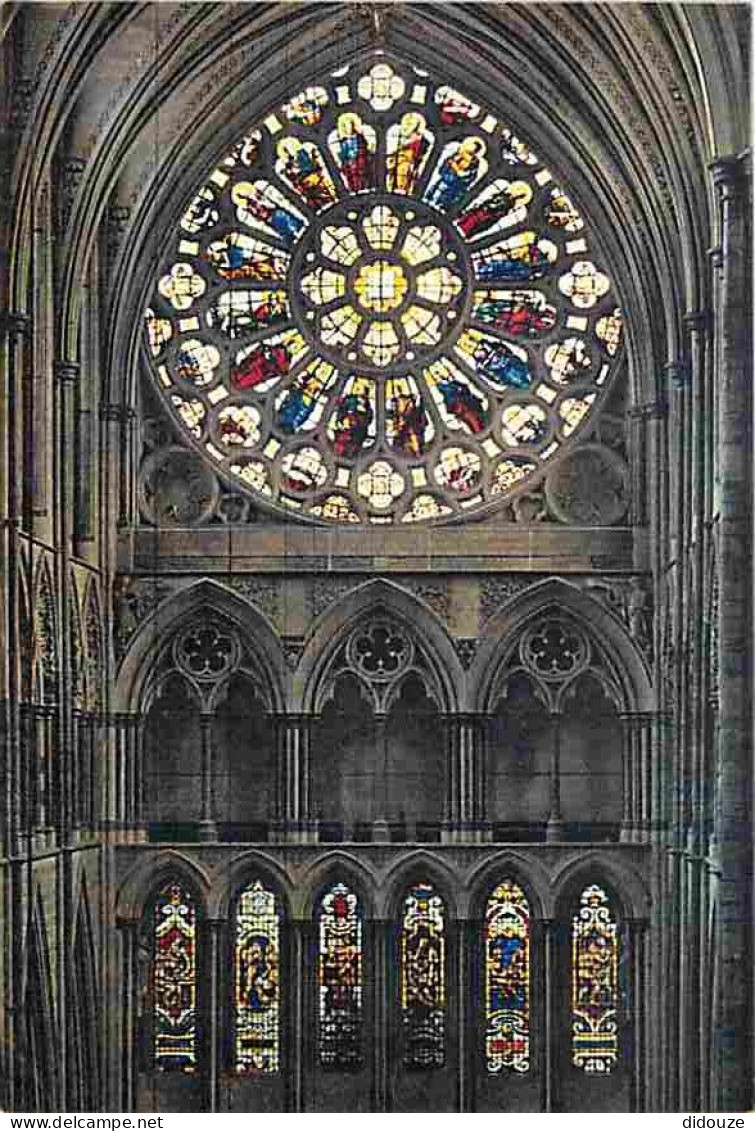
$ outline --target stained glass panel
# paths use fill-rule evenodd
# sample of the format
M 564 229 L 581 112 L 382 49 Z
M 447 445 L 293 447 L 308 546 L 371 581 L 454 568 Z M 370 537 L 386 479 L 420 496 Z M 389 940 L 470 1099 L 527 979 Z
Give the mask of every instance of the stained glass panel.
M 343 884 L 337 883 L 322 897 L 318 917 L 317 993 L 318 997 L 318 1044 L 320 1065 L 328 1069 L 355 1070 L 363 1065 L 363 924 L 357 896 Z
M 241 893 L 236 906 L 234 954 L 234 1005 L 235 1043 L 234 1062 L 236 1071 L 241 1074 L 274 1074 L 280 1070 L 280 937 L 281 917 L 276 895 L 257 880 Z
M 445 911 L 442 899 L 430 884 L 418 883 L 410 889 L 404 902 L 400 938 L 400 998 L 403 1027 L 403 1062 L 406 1067 L 423 1069 L 442 1068 L 445 1062 L 446 963 L 445 950 Z
M 336 129 L 329 136 L 329 147 L 338 166 L 345 185 L 351 192 L 360 193 L 375 187 L 375 155 L 377 143 L 375 130 L 364 122 L 358 114 L 351 112 L 344 112 L 338 117 Z
M 152 968 L 153 1030 L 153 1052 L 155 1068 L 160 1071 L 194 1072 L 197 1066 L 197 966 L 196 909 L 192 895 L 176 881 L 171 881 L 160 890 L 153 903 L 154 943 Z
M 486 951 L 485 956 L 486 1060 L 489 1073 L 497 1073 L 504 1069 L 526 1074 L 530 1066 L 530 913 L 528 901 L 520 887 L 510 880 L 505 880 L 492 892 L 486 907 L 485 927 Z
M 528 142 L 462 89 L 383 53 L 312 77 L 308 86 L 291 92 L 259 123 L 250 123 L 189 199 L 155 272 L 144 323 L 145 356 L 160 394 L 185 438 L 213 462 L 213 471 L 278 514 L 296 512 L 298 521 L 361 524 L 439 522 L 494 508 L 538 479 L 556 448 L 569 449 L 600 406 L 620 365 L 622 320 L 606 269 L 579 208 Z M 518 460 L 505 448 L 537 443 L 536 458 Z
M 476 136 L 468 136 L 459 141 L 448 144 L 441 153 L 438 164 L 430 179 L 424 198 L 427 203 L 444 212 L 459 204 L 474 185 L 486 172 L 488 165 L 486 158 L 486 146 L 483 140 Z
M 619 1005 L 619 935 L 617 922 L 612 913 L 609 898 L 602 888 L 594 884 L 587 887 L 581 894 L 579 908 L 572 921 L 571 1006 L 572 1064 L 590 1075 L 609 1075 L 618 1063 L 619 1051 L 617 1012 Z

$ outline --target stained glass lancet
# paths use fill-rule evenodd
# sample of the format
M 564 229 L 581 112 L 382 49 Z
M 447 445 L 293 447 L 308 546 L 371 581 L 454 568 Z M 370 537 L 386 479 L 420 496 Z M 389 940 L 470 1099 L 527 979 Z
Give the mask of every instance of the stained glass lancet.
M 530 1066 L 530 913 L 528 902 L 521 888 L 511 880 L 505 879 L 493 891 L 487 903 L 485 918 L 485 994 L 486 1024 L 485 1047 L 487 1068 L 490 1073 L 497 1073 L 504 1069 L 526 1074 Z
M 362 1036 L 363 1014 L 363 921 L 357 895 L 342 883 L 338 883 L 329 888 L 321 900 L 318 918 L 317 992 L 319 1061 L 323 1068 L 356 1071 L 364 1062 Z
M 443 1067 L 445 1059 L 446 962 L 445 941 L 445 911 L 442 899 L 430 883 L 417 883 L 411 887 L 404 900 L 400 936 L 400 998 L 403 1034 L 403 1064 L 409 1068 L 430 1069 Z
M 619 1035 L 618 1026 L 620 941 L 617 921 L 612 912 L 609 897 L 599 885 L 593 884 L 583 890 L 577 911 L 572 920 L 571 1019 L 572 1064 L 590 1075 L 609 1075 L 617 1064 L 619 1057 Z
M 234 971 L 235 1069 L 240 1074 L 275 1074 L 280 1069 L 280 936 L 281 918 L 279 904 L 274 893 L 266 888 L 259 880 L 254 880 L 240 895 L 236 906 L 234 952 Z
M 159 889 L 153 903 L 153 955 L 151 971 L 151 990 L 153 1005 L 153 1048 L 154 1066 L 159 1071 L 195 1072 L 197 1065 L 197 1024 L 196 1015 L 197 969 L 196 909 L 193 897 L 179 882 L 172 880 Z

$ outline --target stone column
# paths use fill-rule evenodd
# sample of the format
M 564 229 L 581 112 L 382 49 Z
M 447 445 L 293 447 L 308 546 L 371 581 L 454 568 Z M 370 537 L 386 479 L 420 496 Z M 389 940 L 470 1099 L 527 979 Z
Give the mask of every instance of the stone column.
M 125 767 L 128 755 L 128 738 L 129 718 L 128 714 L 119 714 L 114 717 L 114 770 L 112 782 L 113 787 L 112 806 L 112 826 L 115 840 L 122 840 L 125 822 Z
M 647 925 L 644 920 L 630 920 L 627 925 L 631 967 L 631 991 L 632 1013 L 630 1020 L 632 1038 L 631 1042 L 632 1060 L 631 1098 L 630 1110 L 638 1112 L 646 1111 L 645 1078 L 645 1048 L 644 1029 L 646 1002 L 645 975 L 645 933 Z
M 625 713 L 621 717 L 622 731 L 622 782 L 623 798 L 622 817 L 620 833 L 620 842 L 627 843 L 634 841 L 635 837 L 636 791 L 637 787 L 636 766 L 638 761 L 637 750 L 637 731 L 635 715 Z
M 282 749 L 283 761 L 282 784 L 282 806 L 281 817 L 286 838 L 295 842 L 305 843 L 317 837 L 316 829 L 312 826 L 310 806 L 310 774 L 309 757 L 310 717 L 305 715 L 286 715 L 279 721 L 283 731 Z
M 307 970 L 307 935 L 308 923 L 294 919 L 291 923 L 291 968 L 293 975 L 291 990 L 291 1036 L 290 1045 L 292 1110 L 301 1113 L 304 1109 L 304 1072 L 305 1050 L 308 1036 L 305 1032 L 305 986 Z
M 566 838 L 566 832 L 561 810 L 560 751 L 560 730 L 561 718 L 560 714 L 553 712 L 551 716 L 552 734 L 552 752 L 550 782 L 550 811 L 547 824 L 546 835 L 547 842 L 552 843 L 563 842 Z
M 447 829 L 443 840 L 456 841 L 467 841 L 476 839 L 480 822 L 480 781 L 482 757 L 478 718 L 472 715 L 447 716 L 446 722 L 448 749 L 448 778 L 446 816 Z
M 213 919 L 206 919 L 208 959 L 208 977 L 207 1008 L 205 1013 L 207 1028 L 207 1040 L 206 1044 L 208 1061 L 207 1081 L 208 1087 L 208 1107 L 210 1112 L 219 1112 L 221 1108 L 220 1085 L 222 1066 L 222 1014 L 220 998 L 220 988 L 221 936 L 224 925 L 223 920 Z
M 136 1018 L 138 923 L 130 920 L 124 920 L 117 925 L 120 929 L 122 970 L 121 1029 L 121 1110 L 125 1112 L 136 1111 L 137 1043 Z
M 543 1111 L 549 1113 L 554 1111 L 555 1095 L 555 1074 L 558 1068 L 557 1000 L 564 987 L 560 986 L 557 968 L 558 957 L 555 942 L 555 935 L 558 925 L 554 920 L 543 920 L 541 924 L 542 955 L 542 984 L 540 994 L 543 1005 L 543 1030 L 542 1037 L 543 1059 Z
M 60 595 L 59 664 L 59 678 L 57 756 L 59 760 L 61 789 L 58 801 L 60 808 L 59 834 L 61 843 L 68 843 L 72 828 L 73 791 L 75 756 L 72 709 L 74 693 L 73 684 L 73 658 L 71 651 L 73 604 L 76 598 L 72 589 L 70 560 L 74 545 L 75 478 L 76 474 L 75 415 L 79 369 L 79 363 L 69 359 L 58 359 L 54 366 L 56 405 L 55 421 L 58 431 L 55 458 L 56 481 L 55 486 L 55 506 L 59 553 L 57 559 L 58 591 Z
M 135 738 L 134 797 L 134 809 L 135 839 L 145 843 L 148 839 L 148 832 L 146 818 L 145 748 L 144 737 L 145 722 L 143 717 L 139 716 L 134 719 Z
M 208 842 L 217 841 L 218 833 L 214 809 L 214 773 L 212 743 L 212 733 L 213 715 L 208 712 L 202 712 L 200 716 L 201 740 L 201 808 L 199 828 L 199 837 L 201 841 Z
M 83 815 L 86 799 L 86 779 L 84 771 L 86 727 L 83 715 L 80 710 L 74 709 L 72 713 L 72 755 L 69 772 L 71 801 L 71 826 L 75 837 L 83 822 Z
M 455 990 L 456 1004 L 457 1038 L 458 1111 L 463 1112 L 472 1110 L 471 1097 L 471 1054 L 473 1046 L 469 1039 L 469 1031 L 468 1018 L 473 1006 L 471 991 L 471 958 L 475 944 L 473 932 L 474 924 L 465 920 L 456 923 L 456 986 Z
M 714 819 L 719 873 L 717 919 L 717 977 L 720 993 L 713 1029 L 715 1086 L 712 1109 L 719 1111 L 749 1111 L 752 1105 L 751 1065 L 748 1051 L 752 1038 L 748 956 L 752 929 L 751 791 L 752 787 L 752 636 L 751 613 L 752 526 L 751 466 L 752 452 L 752 401 L 750 276 L 748 218 L 750 211 L 749 170 L 743 158 L 721 158 L 712 165 L 713 181 L 719 191 L 722 263 L 719 293 L 721 338 L 719 356 L 719 561 L 720 593 L 719 626 L 720 663 L 718 775 L 720 785 Z
M 373 995 L 374 1041 L 372 1045 L 373 1063 L 373 1101 L 372 1110 L 376 1112 L 385 1112 L 388 1108 L 389 1028 L 392 1013 L 391 1002 L 393 987 L 389 974 L 391 958 L 390 949 L 391 923 L 376 919 L 371 925 L 371 934 L 374 978 Z
M 25 806 L 19 712 L 21 681 L 21 654 L 19 598 L 19 572 L 21 560 L 19 538 L 23 501 L 23 407 L 24 364 L 30 321 L 25 313 L 8 311 L 0 315 L 0 457 L 0 514 L 2 573 L 6 588 L 7 599 L 0 610 L 0 640 L 6 665 L 2 693 L 4 716 L 4 757 L 7 768 L 3 816 L 9 856 L 21 853 L 23 843 L 22 814 Z

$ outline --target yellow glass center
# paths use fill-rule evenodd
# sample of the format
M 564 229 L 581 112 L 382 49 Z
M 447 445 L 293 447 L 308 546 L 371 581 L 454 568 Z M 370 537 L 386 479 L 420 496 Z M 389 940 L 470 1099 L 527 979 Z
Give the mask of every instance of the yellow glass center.
M 398 307 L 406 297 L 408 282 L 400 265 L 391 263 L 385 260 L 379 260 L 362 267 L 354 284 L 354 289 L 360 303 L 365 309 L 377 313 L 385 313 Z

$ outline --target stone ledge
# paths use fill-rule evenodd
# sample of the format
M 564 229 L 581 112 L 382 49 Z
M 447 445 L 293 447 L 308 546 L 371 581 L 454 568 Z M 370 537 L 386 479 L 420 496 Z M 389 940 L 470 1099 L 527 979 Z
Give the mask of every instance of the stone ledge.
M 644 531 L 627 528 L 525 528 L 507 525 L 498 529 L 434 527 L 419 531 L 377 529 L 357 531 L 312 527 L 273 525 L 262 528 L 196 528 L 189 530 L 135 530 L 120 541 L 118 570 L 132 574 L 260 572 L 281 573 L 328 573 L 448 572 L 452 573 L 528 571 L 537 572 L 633 571 L 644 552 Z

